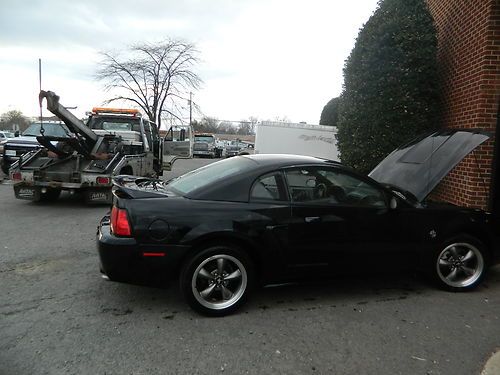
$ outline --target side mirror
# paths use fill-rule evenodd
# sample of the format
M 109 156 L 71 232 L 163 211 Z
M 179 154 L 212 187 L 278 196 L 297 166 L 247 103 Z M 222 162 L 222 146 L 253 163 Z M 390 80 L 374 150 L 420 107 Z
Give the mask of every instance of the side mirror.
M 16 136 L 14 137 L 19 137 L 20 133 L 19 130 L 16 130 L 14 134 Z
M 393 210 L 397 208 L 398 204 L 397 199 L 395 197 L 391 197 L 389 205 L 390 209 L 392 209 Z
M 186 137 L 186 131 L 185 129 L 181 129 L 180 132 L 180 141 L 185 141 Z

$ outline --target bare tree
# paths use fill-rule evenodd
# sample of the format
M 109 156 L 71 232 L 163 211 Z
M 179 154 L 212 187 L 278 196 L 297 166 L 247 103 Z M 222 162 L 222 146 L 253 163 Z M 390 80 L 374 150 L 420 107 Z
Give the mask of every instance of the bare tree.
M 11 130 L 17 130 L 24 131 L 28 126 L 30 122 L 28 118 L 22 114 L 22 112 L 18 110 L 11 110 L 0 115 L 0 129 Z
M 199 60 L 199 52 L 194 45 L 178 40 L 169 39 L 157 44 L 145 43 L 133 45 L 128 48 L 126 58 L 115 52 L 101 52 L 102 59 L 95 77 L 104 83 L 105 90 L 115 95 L 105 102 L 126 101 L 131 102 L 140 107 L 147 115 L 151 121 L 161 125 L 162 116 L 172 116 L 181 121 L 183 106 L 189 96 L 189 91 L 198 89 L 203 80 L 193 71 Z
M 236 128 L 232 122 L 228 121 L 221 121 L 218 126 L 217 131 L 217 133 L 222 134 L 235 134 L 236 132 Z
M 200 121 L 193 121 L 193 127 L 196 132 L 214 133 L 218 132 L 217 131 L 219 120 L 213 117 L 204 116 Z

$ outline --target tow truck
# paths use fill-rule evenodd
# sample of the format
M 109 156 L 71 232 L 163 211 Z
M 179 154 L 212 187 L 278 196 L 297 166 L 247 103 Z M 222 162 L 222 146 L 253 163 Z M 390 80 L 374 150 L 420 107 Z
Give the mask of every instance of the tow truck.
M 82 193 L 87 203 L 109 203 L 112 199 L 111 190 L 113 177 L 120 175 L 131 175 L 149 177 L 159 177 L 166 171 L 171 170 L 173 162 L 180 158 L 192 158 L 193 152 L 192 126 L 186 125 L 171 127 L 163 140 L 160 136 L 157 125 L 142 116 L 138 110 L 95 107 L 91 112 L 86 123 L 79 119 L 59 103 L 59 97 L 54 92 L 41 90 L 39 96 L 40 105 L 46 98 L 47 109 L 63 121 L 72 133 L 71 137 L 57 137 L 45 135 L 42 129 L 37 139 L 43 147 L 23 155 L 10 167 L 9 174 L 14 183 L 15 198 L 36 201 L 56 200 L 63 190 Z

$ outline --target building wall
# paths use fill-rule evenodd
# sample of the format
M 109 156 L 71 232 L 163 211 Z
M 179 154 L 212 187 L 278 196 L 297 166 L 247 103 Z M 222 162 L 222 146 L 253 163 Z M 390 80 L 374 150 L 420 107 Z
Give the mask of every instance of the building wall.
M 442 97 L 440 105 L 440 125 L 445 127 L 470 129 L 481 128 L 495 134 L 500 95 L 500 0 L 427 0 L 429 7 L 434 18 L 438 34 L 438 59 Z M 494 142 L 494 137 L 472 153 L 453 170 L 432 193 L 432 198 L 470 207 L 488 208 L 491 182 Z

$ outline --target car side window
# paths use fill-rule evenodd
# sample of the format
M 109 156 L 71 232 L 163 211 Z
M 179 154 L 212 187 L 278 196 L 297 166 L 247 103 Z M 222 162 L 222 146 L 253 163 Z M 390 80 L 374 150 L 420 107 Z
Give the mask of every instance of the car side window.
M 280 193 L 278 183 L 278 173 L 273 173 L 262 176 L 257 179 L 252 186 L 250 197 L 251 200 L 261 200 L 278 201 L 282 200 L 280 197 Z
M 289 193 L 293 202 L 305 202 L 314 204 L 341 205 L 350 205 L 372 207 L 386 207 L 386 200 L 383 191 L 355 176 L 332 168 L 304 167 L 285 171 Z

